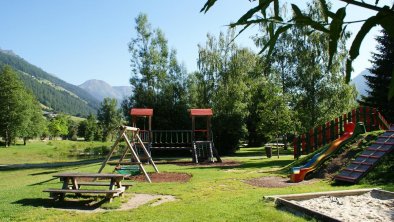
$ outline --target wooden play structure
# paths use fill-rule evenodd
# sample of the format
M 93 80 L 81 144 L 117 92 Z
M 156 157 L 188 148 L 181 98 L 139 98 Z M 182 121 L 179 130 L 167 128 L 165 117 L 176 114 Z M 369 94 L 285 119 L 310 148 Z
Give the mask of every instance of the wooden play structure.
M 125 165 L 138 165 L 140 170 L 144 174 L 147 181 L 151 183 L 151 179 L 144 168 L 143 164 L 140 158 L 141 154 L 137 152 L 143 150 L 142 151 L 147 160 L 153 167 L 156 172 L 159 173 L 159 171 L 154 162 L 149 152 L 140 137 L 140 129 L 133 127 L 125 126 L 121 126 L 119 130 L 119 135 L 118 137 L 112 146 L 110 151 L 106 158 L 103 162 L 98 172 L 100 174 L 107 164 L 111 165 L 115 165 L 115 170 L 120 168 Z M 123 138 L 126 144 L 126 148 L 123 152 L 118 160 L 114 161 L 110 161 L 117 148 L 119 143 Z M 137 151 L 137 144 L 139 150 Z M 128 158 L 128 154 L 130 155 Z
M 189 150 L 191 153 L 193 162 L 197 163 L 203 161 L 215 162 L 215 157 L 217 162 L 222 162 L 215 147 L 213 141 L 211 127 L 211 119 L 213 115 L 212 109 L 189 109 L 192 125 L 191 130 L 152 130 L 152 125 L 153 109 L 141 108 L 133 108 L 129 111 L 132 118 L 132 126 L 136 128 L 137 126 L 138 119 L 143 118 L 142 125 L 144 126 L 139 126 L 139 138 L 141 138 L 141 143 L 136 145 L 138 150 L 146 150 L 142 147 L 146 147 L 146 148 L 150 154 L 152 150 Z M 196 121 L 205 120 L 205 128 L 201 129 L 196 129 Z

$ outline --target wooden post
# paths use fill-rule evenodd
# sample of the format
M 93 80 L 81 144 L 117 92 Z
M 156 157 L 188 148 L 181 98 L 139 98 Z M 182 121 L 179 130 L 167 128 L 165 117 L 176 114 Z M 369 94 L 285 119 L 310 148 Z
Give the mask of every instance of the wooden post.
M 306 152 L 306 147 L 305 134 L 302 134 L 302 138 L 301 136 L 302 140 L 302 153 L 305 154 L 306 154 L 305 150 Z
M 298 158 L 298 147 L 299 149 L 298 145 L 298 141 L 296 135 L 293 140 L 293 145 L 294 149 L 293 150 L 293 154 L 294 158 Z
M 136 161 L 137 161 L 141 171 L 143 171 L 144 174 L 146 179 L 147 179 L 150 184 L 151 182 L 151 180 L 149 176 L 146 171 L 142 165 L 142 164 L 137 154 L 132 147 L 132 146 L 128 138 L 127 137 L 126 135 L 125 138 L 124 136 L 127 145 L 130 150 L 132 155 Z
M 152 143 L 153 139 L 152 126 L 152 116 L 150 116 L 148 117 L 148 121 L 149 127 L 148 125 L 149 135 L 149 143 Z
M 306 154 L 310 153 L 311 151 L 310 135 L 309 132 L 308 134 L 307 132 L 305 136 L 306 148 Z
M 318 137 L 319 139 L 318 134 L 319 128 L 317 127 L 315 127 L 313 132 L 314 136 L 314 150 L 316 150 L 319 146 L 319 141 Z
M 192 116 L 191 120 L 192 118 L 192 142 L 195 142 L 195 116 Z
M 330 141 L 334 141 L 332 140 L 336 139 L 335 136 L 335 122 L 333 119 L 330 123 Z
M 319 126 L 318 129 L 318 139 L 319 143 L 318 141 L 318 147 L 319 147 L 323 145 L 323 135 L 322 137 L 323 133 L 323 129 L 322 126 Z
M 211 141 L 212 140 L 211 135 L 212 137 L 211 132 L 211 116 L 208 116 L 207 119 L 207 128 L 206 126 L 207 132 L 207 140 Z
M 99 173 L 101 173 L 103 169 L 112 156 L 115 150 L 115 149 L 120 141 L 122 137 L 126 130 L 126 128 L 122 128 L 124 129 L 121 129 L 121 132 L 113 145 L 111 149 L 111 150 L 102 164 L 98 172 Z

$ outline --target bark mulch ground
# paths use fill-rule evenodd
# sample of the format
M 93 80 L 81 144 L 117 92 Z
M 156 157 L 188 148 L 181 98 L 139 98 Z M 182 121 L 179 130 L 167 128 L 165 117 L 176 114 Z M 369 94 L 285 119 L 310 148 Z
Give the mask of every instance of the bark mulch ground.
M 314 183 L 318 181 L 318 179 L 305 180 L 301 182 L 297 183 L 291 183 L 289 179 L 290 178 L 286 178 L 274 176 L 265 176 L 267 177 L 256 178 L 244 181 L 246 183 L 254 186 L 261 187 L 278 188 L 291 186 L 298 185 L 304 185 Z
M 184 183 L 189 181 L 192 176 L 192 175 L 185 173 L 177 173 L 165 172 L 162 172 L 158 173 L 148 173 L 152 183 L 171 182 L 177 182 Z M 141 182 L 145 182 L 146 180 L 145 176 L 142 174 L 138 174 L 140 175 L 137 175 L 129 177 L 130 180 Z

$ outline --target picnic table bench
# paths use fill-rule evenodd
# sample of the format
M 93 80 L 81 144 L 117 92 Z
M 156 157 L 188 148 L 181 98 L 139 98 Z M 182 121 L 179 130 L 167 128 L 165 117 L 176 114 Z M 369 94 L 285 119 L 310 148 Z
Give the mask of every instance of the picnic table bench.
M 132 184 L 122 184 L 122 180 L 124 179 L 124 175 L 118 174 L 112 174 L 90 173 L 64 173 L 52 175 L 57 178 L 58 178 L 63 182 L 62 189 L 47 189 L 42 192 L 49 192 L 51 197 L 55 199 L 63 200 L 66 193 L 73 193 L 79 196 L 82 194 L 105 194 L 111 203 L 113 197 L 120 196 L 124 193 L 123 192 Z M 104 189 L 81 189 L 81 186 L 101 186 L 108 187 L 107 191 Z M 108 180 L 106 181 L 101 181 L 97 182 L 96 179 L 103 180 Z

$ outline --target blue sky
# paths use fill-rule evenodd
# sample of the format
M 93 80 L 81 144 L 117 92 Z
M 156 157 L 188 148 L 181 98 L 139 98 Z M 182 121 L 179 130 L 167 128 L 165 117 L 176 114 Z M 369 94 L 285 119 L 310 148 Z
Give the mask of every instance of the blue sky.
M 127 45 L 131 38 L 135 36 L 134 25 L 134 20 L 140 12 L 146 13 L 152 26 L 163 30 L 170 46 L 178 51 L 178 60 L 184 63 L 189 73 L 196 70 L 197 50 L 197 45 L 205 43 L 207 32 L 217 36 L 219 32 L 226 30 L 226 24 L 237 19 L 253 5 L 246 0 L 220 0 L 206 15 L 199 12 L 206 0 L 160 0 L 61 0 L 0 0 L 0 27 L 2 31 L 0 37 L 0 48 L 13 51 L 30 62 L 70 83 L 78 85 L 89 79 L 98 79 L 103 80 L 113 85 L 129 85 L 130 72 L 130 58 Z M 369 34 L 363 43 L 360 55 L 354 64 L 356 74 L 369 67 L 370 52 L 374 50 L 376 44 L 373 38 L 379 32 L 377 28 L 373 33 Z M 236 41 L 240 45 L 254 48 L 253 43 L 248 37 L 257 30 L 250 30 L 240 36 Z M 359 19 L 358 16 L 365 16 L 369 11 L 356 10 L 355 8 L 350 19 Z M 357 29 L 356 25 L 348 30 Z

